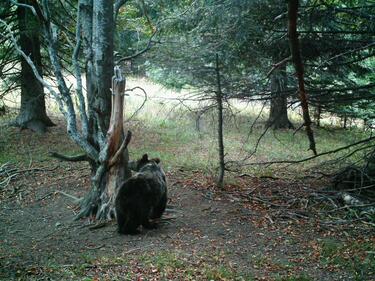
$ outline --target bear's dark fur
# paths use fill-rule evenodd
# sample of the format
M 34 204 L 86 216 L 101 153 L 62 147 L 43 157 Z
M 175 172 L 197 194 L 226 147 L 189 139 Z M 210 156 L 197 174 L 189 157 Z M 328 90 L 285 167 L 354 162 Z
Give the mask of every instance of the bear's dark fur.
M 139 233 L 138 228 L 141 225 L 146 228 L 151 229 L 155 228 L 156 224 L 154 222 L 150 222 L 150 219 L 160 218 L 165 210 L 167 201 L 167 191 L 165 174 L 159 165 L 160 159 L 148 159 L 148 155 L 146 154 L 139 160 L 133 163 L 133 167 L 130 168 L 138 172 L 122 184 L 119 189 L 116 197 L 115 204 L 116 214 L 118 226 L 118 232 L 124 234 L 135 234 Z

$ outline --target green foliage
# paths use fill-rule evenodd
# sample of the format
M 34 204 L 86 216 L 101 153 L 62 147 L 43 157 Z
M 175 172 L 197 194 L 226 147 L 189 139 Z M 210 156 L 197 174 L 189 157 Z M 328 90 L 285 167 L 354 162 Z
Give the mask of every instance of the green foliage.
M 315 6 L 303 10 L 306 20 L 302 20 L 301 28 L 304 32 L 302 39 L 302 48 L 306 62 L 306 78 L 309 84 L 311 94 L 310 99 L 315 104 L 319 103 L 329 112 L 342 116 L 360 118 L 365 120 L 374 118 L 372 107 L 374 96 L 373 72 L 374 67 L 373 48 L 370 47 L 375 29 L 375 25 L 369 16 L 375 12 L 375 7 L 370 5 L 365 1 L 325 1 Z
M 147 72 L 147 76 L 152 78 L 152 80 L 158 83 L 162 84 L 168 88 L 176 90 L 180 90 L 181 89 L 188 84 L 189 84 L 189 80 L 187 79 L 183 76 L 179 75 L 179 71 L 168 70 L 166 71 L 161 68 L 151 67 L 149 62 L 146 62 L 144 66 L 148 68 Z
M 253 2 L 233 1 L 195 1 L 190 4 L 188 0 L 184 6 L 169 7 L 169 11 L 162 15 L 160 39 L 165 43 L 155 47 L 148 57 L 148 75 L 153 79 L 166 85 L 181 88 L 186 85 L 198 88 L 201 94 L 210 96 L 217 86 L 215 64 L 216 55 L 219 55 L 220 73 L 222 77 L 222 88 L 224 95 L 229 96 L 235 93 L 242 92 L 261 87 L 262 83 L 255 83 L 249 77 L 256 78 L 254 70 L 250 69 L 251 65 L 258 57 L 255 50 L 250 54 L 245 51 L 244 46 L 251 44 L 250 37 L 254 35 L 251 31 L 257 32 L 258 28 L 251 23 L 251 18 L 246 16 L 253 7 Z M 164 1 L 155 1 L 160 4 Z M 153 9 L 157 9 L 157 3 Z
M 141 260 L 145 267 L 156 268 L 161 277 L 167 278 L 173 276 L 176 278 L 182 278 L 185 280 L 195 280 L 199 279 L 208 280 L 224 280 L 249 281 L 253 280 L 250 276 L 235 271 L 226 264 L 220 265 L 215 265 L 215 256 L 209 255 L 211 256 L 193 257 L 189 258 L 175 253 L 170 253 L 162 252 L 155 255 L 142 255 Z
M 140 6 L 141 1 L 129 1 L 124 8 L 120 9 L 117 20 L 116 34 L 115 38 L 115 42 L 116 50 L 123 56 L 128 56 L 132 55 L 145 47 L 149 38 L 153 32 L 153 27 L 150 22 L 148 22 L 144 12 L 148 12 L 143 10 L 141 4 Z
M 186 85 L 194 86 L 204 96 L 210 95 L 215 89 L 214 60 L 215 54 L 219 54 L 224 93 L 227 99 L 232 96 L 267 99 L 271 97 L 267 87 L 268 82 L 265 78 L 272 65 L 289 56 L 288 40 L 286 35 L 287 27 L 286 6 L 274 0 L 260 1 L 222 1 L 182 1 L 177 4 L 160 1 L 149 3 L 153 16 L 161 22 L 158 37 L 163 44 L 154 46 L 154 51 L 148 54 L 147 73 L 151 78 L 170 87 L 182 88 Z M 374 81 L 374 61 L 372 43 L 372 37 L 375 32 L 375 26 L 371 18 L 375 8 L 364 1 L 305 1 L 300 9 L 299 27 L 302 53 L 305 65 L 305 77 L 311 105 L 320 106 L 324 111 L 347 117 L 368 120 L 373 119 Z M 288 68 L 288 84 L 294 88 L 296 84 L 294 70 Z M 291 103 L 296 100 L 295 91 L 291 89 L 284 94 L 289 95 Z

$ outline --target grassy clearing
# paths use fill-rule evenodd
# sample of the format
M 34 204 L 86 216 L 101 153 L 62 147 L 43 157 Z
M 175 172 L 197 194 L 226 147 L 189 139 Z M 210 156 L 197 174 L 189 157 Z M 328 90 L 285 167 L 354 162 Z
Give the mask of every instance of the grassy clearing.
M 200 120 L 198 132 L 196 121 L 198 116 L 193 112 L 200 105 L 192 102 L 182 104 L 174 99 L 179 94 L 161 88 L 146 81 L 142 81 L 146 86 L 149 96 L 147 103 L 129 123 L 129 127 L 133 130 L 136 143 L 130 148 L 133 155 L 138 155 L 144 151 L 160 156 L 168 167 L 182 166 L 188 169 L 200 169 L 212 174 L 216 174 L 217 156 L 215 110 L 208 111 Z M 227 160 L 243 160 L 253 153 L 253 156 L 242 163 L 263 162 L 279 160 L 297 160 L 312 156 L 312 153 L 308 150 L 309 144 L 303 129 L 295 133 L 293 130 L 265 131 L 264 125 L 267 118 L 267 112 L 263 113 L 251 132 L 250 129 L 260 110 L 259 103 L 248 106 L 239 102 L 233 102 L 232 109 L 237 112 L 234 117 L 230 110 L 226 111 L 224 129 Z M 368 134 L 358 129 L 345 130 L 336 128 L 314 128 L 318 151 L 325 152 L 354 142 L 365 138 Z M 251 165 L 244 168 L 243 172 L 259 175 L 272 175 L 280 171 L 280 165 L 268 167 Z M 132 92 L 126 101 L 127 117 L 131 116 L 142 103 L 143 99 Z M 291 171 L 299 171 L 317 166 L 326 161 L 330 160 L 333 156 L 329 155 L 298 166 L 292 166 Z M 297 112 L 292 112 L 290 117 L 297 128 L 302 122 Z M 362 157 L 357 153 L 351 160 L 358 160 Z M 335 157 L 345 155 L 348 151 L 335 155 Z M 139 82 L 132 80 L 130 84 Z
M 194 110 L 203 105 L 197 102 L 189 101 L 182 103 L 177 98 L 189 94 L 185 92 L 177 93 L 142 79 L 128 79 L 127 86 L 128 90 L 140 84 L 147 92 L 147 103 L 138 111 L 144 100 L 144 94 L 138 90 L 128 92 L 125 103 L 126 116 L 127 122 L 125 126 L 133 131 L 133 140 L 130 146 L 131 157 L 137 157 L 143 153 L 162 158 L 166 171 L 180 166 L 190 170 L 198 169 L 212 175 L 216 175 L 217 157 L 215 110 L 208 111 L 201 118 L 198 131 L 196 124 L 197 116 Z M 236 161 L 246 159 L 253 153 L 252 157 L 241 163 L 265 162 L 279 160 L 299 160 L 312 155 L 308 148 L 308 141 L 305 133 L 301 130 L 295 133 L 291 130 L 285 130 L 275 131 L 269 130 L 265 133 L 264 125 L 267 118 L 267 110 L 263 114 L 250 133 L 250 129 L 261 108 L 259 104 L 247 104 L 239 102 L 233 102 L 231 110 L 237 112 L 235 116 L 230 111 L 226 111 L 224 128 L 226 156 L 227 160 Z M 12 161 L 21 162 L 27 162 L 31 159 L 42 161 L 48 160 L 48 150 L 56 150 L 62 153 L 72 154 L 79 153 L 80 149 L 76 146 L 64 135 L 58 133 L 53 127 L 48 138 L 25 131 L 20 131 L 0 126 L 0 163 Z M 315 133 L 318 151 L 322 152 L 331 150 L 365 138 L 368 134 L 358 129 L 343 130 L 339 129 L 316 129 Z M 278 173 L 286 171 L 283 165 L 275 165 L 270 167 L 249 165 L 244 167 L 242 171 L 250 174 L 272 176 Z M 326 161 L 330 160 L 333 156 L 329 155 L 300 165 L 289 167 L 289 172 L 297 172 L 317 166 Z M 290 116 L 297 128 L 301 124 L 301 120 L 297 112 L 291 112 Z M 48 100 L 51 115 L 56 115 L 52 100 Z M 354 161 L 360 159 L 362 155 L 358 154 L 352 157 Z M 344 155 L 348 151 L 335 155 L 335 157 Z M 133 115 L 137 110 L 139 114 Z M 261 134 L 264 135 L 259 142 Z

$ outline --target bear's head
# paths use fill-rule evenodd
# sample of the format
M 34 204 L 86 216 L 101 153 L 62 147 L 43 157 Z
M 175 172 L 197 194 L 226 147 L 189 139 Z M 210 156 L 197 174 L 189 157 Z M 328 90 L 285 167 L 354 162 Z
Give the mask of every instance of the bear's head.
M 129 167 L 130 169 L 138 172 L 141 168 L 150 163 L 158 164 L 160 163 L 160 159 L 158 158 L 154 158 L 150 159 L 148 158 L 148 154 L 144 154 L 141 159 L 134 161 L 130 161 L 129 163 Z

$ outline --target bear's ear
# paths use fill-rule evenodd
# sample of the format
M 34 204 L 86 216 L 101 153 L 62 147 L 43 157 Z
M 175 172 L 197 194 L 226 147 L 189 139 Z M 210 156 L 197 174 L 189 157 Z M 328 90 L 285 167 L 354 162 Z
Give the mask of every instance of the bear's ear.
M 158 164 L 160 163 L 160 158 L 153 158 L 152 160 Z
M 142 157 L 141 161 L 144 162 L 148 162 L 149 161 L 148 158 L 148 154 L 144 154 Z

